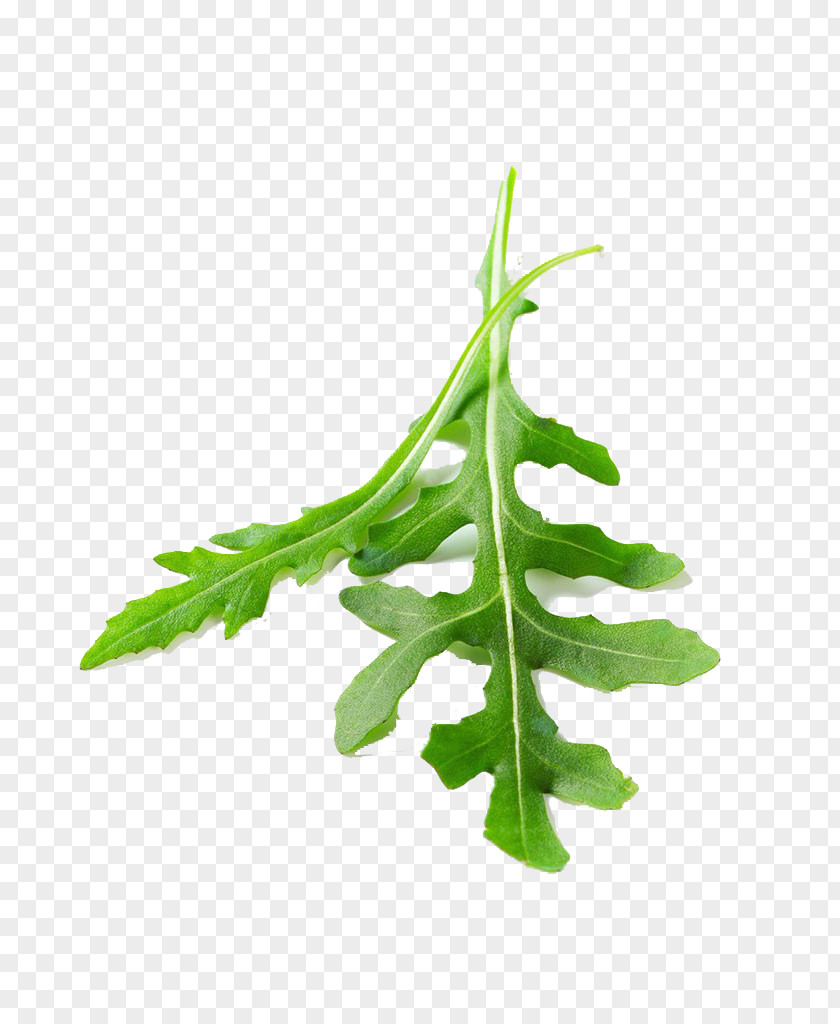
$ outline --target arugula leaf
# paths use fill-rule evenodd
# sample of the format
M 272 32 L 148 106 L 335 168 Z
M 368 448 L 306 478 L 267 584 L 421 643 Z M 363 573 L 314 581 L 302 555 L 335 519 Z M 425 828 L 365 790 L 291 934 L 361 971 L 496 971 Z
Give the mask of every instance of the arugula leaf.
M 107 621 L 106 629 L 82 659 L 81 668 L 90 669 L 128 653 L 139 653 L 151 647 L 164 648 L 183 632 L 195 632 L 211 615 L 222 615 L 226 639 L 234 636 L 245 623 L 264 614 L 271 586 L 282 574 L 293 573 L 299 586 L 317 576 L 331 553 L 352 554 L 363 545 L 369 526 L 407 488 L 439 432 L 483 380 L 475 369 L 482 362 L 492 330 L 509 316 L 510 308 L 522 308 L 521 291 L 549 270 L 573 258 L 601 250 L 597 246 L 558 256 L 542 264 L 498 297 L 467 346 L 432 407 L 412 427 L 405 440 L 368 483 L 355 492 L 307 512 L 296 521 L 280 526 L 254 524 L 241 530 L 212 537 L 210 541 L 237 554 L 225 554 L 198 547 L 189 552 L 167 552 L 154 558 L 162 567 L 189 577 L 188 582 L 158 590 L 147 597 L 128 602 L 124 610 Z
M 628 587 L 643 588 L 671 578 L 683 568 L 681 560 L 648 544 L 620 544 L 592 525 L 549 523 L 520 499 L 513 484 L 516 465 L 528 460 L 550 468 L 563 463 L 605 485 L 617 485 L 620 476 L 606 449 L 548 418 L 537 417 L 514 391 L 507 362 L 511 330 L 516 318 L 537 308 L 522 292 L 550 268 L 602 248 L 595 246 L 556 257 L 512 284 L 504 268 L 515 173 L 511 171 L 501 189 L 491 241 L 476 281 L 483 298 L 485 316 L 429 411 L 412 425 L 405 440 L 366 485 L 283 526 L 257 524 L 210 539 L 233 554 L 201 548 L 159 555 L 157 563 L 189 579 L 130 603 L 113 618 L 80 663 L 87 670 L 124 654 L 168 646 L 182 632 L 193 632 L 212 615 L 222 615 L 227 638 L 264 611 L 273 582 L 292 573 L 300 586 L 319 575 L 331 554 L 351 554 L 350 569 L 360 577 L 378 576 L 427 557 L 460 526 L 475 524 L 478 540 L 472 585 L 462 595 L 440 593 L 428 599 L 411 588 L 394 588 L 380 582 L 342 590 L 342 605 L 396 641 L 355 678 L 336 705 L 336 746 L 347 754 L 386 735 L 396 726 L 398 703 L 427 660 L 445 650 L 484 648 L 491 662 L 484 709 L 455 724 L 435 725 L 422 755 L 449 788 L 460 786 L 484 771 L 495 776 L 484 834 L 504 851 L 534 867 L 556 872 L 569 860 L 548 819 L 545 795 L 604 809 L 620 807 L 637 789 L 599 745 L 566 742 L 541 704 L 531 673 L 545 668 L 607 693 L 634 683 L 679 684 L 714 667 L 719 656 L 693 633 L 663 620 L 607 625 L 592 617 L 564 618 L 547 613 L 525 584 L 526 570 L 543 567 L 571 578 L 594 575 Z M 422 489 L 415 504 L 393 520 L 379 520 L 410 485 L 433 441 L 464 430 L 470 433 L 467 455 L 458 476 L 447 484 Z
M 527 587 L 524 573 L 530 568 L 546 568 L 569 577 L 598 576 L 629 587 L 644 588 L 674 577 L 684 567 L 680 559 L 646 544 L 619 544 L 594 526 L 550 524 L 520 500 L 514 485 L 515 466 L 529 460 L 550 467 L 562 462 L 604 484 L 616 485 L 619 475 L 604 447 L 579 438 L 568 428 L 536 416 L 517 395 L 510 380 L 507 358 L 511 328 L 516 317 L 537 307 L 523 299 L 509 306 L 490 332 L 489 344 L 475 361 L 464 402 L 453 403 L 441 428 L 461 420 L 470 428 L 470 442 L 462 468 L 454 482 L 422 489 L 415 505 L 395 519 L 370 527 L 368 544 L 350 560 L 350 570 L 361 576 L 379 575 L 429 556 L 443 540 L 468 522 L 475 524 L 478 538 L 472 585 L 463 594 L 440 593 L 428 599 L 411 588 L 396 588 L 380 582 L 342 590 L 341 603 L 369 625 L 397 640 L 355 677 L 336 705 L 336 746 L 348 754 L 384 735 L 395 725 L 398 702 L 428 659 L 459 643 L 488 650 L 491 662 L 484 709 L 455 724 L 435 725 L 422 755 L 449 788 L 457 788 L 484 771 L 495 777 L 486 823 L 486 837 L 513 857 L 541 870 L 559 871 L 569 859 L 549 820 L 544 794 L 602 809 L 618 808 L 637 791 L 637 785 L 614 766 L 603 747 L 566 742 L 542 706 L 532 676 L 534 669 L 549 669 L 587 686 L 611 693 L 634 683 L 680 684 L 714 667 L 719 656 L 693 633 L 663 620 L 607 625 L 592 616 L 565 618 L 547 613 Z M 488 312 L 512 287 L 504 269 L 514 172 L 502 186 L 489 248 L 476 281 Z

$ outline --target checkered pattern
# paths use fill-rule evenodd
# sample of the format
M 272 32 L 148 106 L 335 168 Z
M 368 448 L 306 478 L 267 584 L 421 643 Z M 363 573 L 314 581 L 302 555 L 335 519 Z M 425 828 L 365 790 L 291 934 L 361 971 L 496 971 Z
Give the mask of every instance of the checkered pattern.
M 839 29 L 826 2 L 700 5 L 579 3 L 576 14 L 438 4 L 418 18 L 392 4 L 301 4 L 287 20 L 267 4 L 189 4 L 2 5 L 2 266 L 6 597 L 2 732 L 2 1022 L 464 1021 L 827 1022 L 830 1014 L 831 850 L 829 735 L 838 710 L 829 693 L 829 454 L 837 369 L 829 348 L 830 267 L 836 271 L 838 192 L 828 75 Z M 641 789 L 619 813 L 552 805 L 572 863 L 556 877 L 524 869 L 481 838 L 490 778 L 449 794 L 418 755 L 432 725 L 480 708 L 486 670 L 443 655 L 423 670 L 392 737 L 353 760 L 332 746 L 333 706 L 344 685 L 387 643 L 338 606 L 346 569 L 304 592 L 281 583 L 266 616 L 228 643 L 214 627 L 172 649 L 86 674 L 75 666 L 110 614 L 166 581 L 151 557 L 253 521 L 283 521 L 366 480 L 436 393 L 480 315 L 473 279 L 485 249 L 497 188 L 509 164 L 520 169 L 510 243 L 528 268 L 558 252 L 598 241 L 607 253 L 563 267 L 531 290 L 542 310 L 515 328 L 511 370 L 529 404 L 608 446 L 623 474 L 619 489 L 600 488 L 565 470 L 521 470 L 523 495 L 552 519 L 598 523 L 620 540 L 648 540 L 685 557 L 692 584 L 650 593 L 553 585 L 552 607 L 614 620 L 668 616 L 722 650 L 721 668 L 681 688 L 633 688 L 609 697 L 550 676 L 541 679 L 544 702 L 568 738 L 602 743 Z M 471 564 L 465 560 L 395 574 L 429 592 L 467 585 Z

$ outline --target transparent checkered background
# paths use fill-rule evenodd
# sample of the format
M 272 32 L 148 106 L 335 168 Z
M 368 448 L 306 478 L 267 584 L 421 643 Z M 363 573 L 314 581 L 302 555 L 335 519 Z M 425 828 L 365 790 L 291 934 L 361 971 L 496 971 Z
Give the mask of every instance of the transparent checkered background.
M 838 570 L 829 543 L 830 396 L 838 397 L 829 343 L 838 238 L 836 30 L 825 3 L 701 4 L 686 18 L 672 4 L 579 3 L 577 13 L 438 5 L 396 15 L 394 4 L 300 5 L 288 21 L 267 5 L 2 5 L 2 214 L 4 577 L 1 1020 L 8 1021 L 602 1021 L 829 1021 L 832 1002 L 830 939 L 837 918 L 828 877 L 838 781 L 830 786 L 829 737 L 838 738 L 829 688 L 829 596 Z M 442 655 L 404 700 L 397 732 L 361 758 L 343 759 L 332 746 L 333 706 L 343 687 L 387 642 L 341 609 L 336 594 L 352 577 L 343 569 L 306 592 L 281 583 L 265 616 L 225 643 L 217 626 L 169 651 L 85 674 L 75 666 L 110 614 L 166 580 L 152 556 L 254 521 L 283 521 L 366 480 L 432 399 L 480 316 L 473 279 L 485 249 L 498 184 L 510 164 L 520 170 L 510 244 L 526 269 L 560 251 L 599 242 L 607 253 L 561 268 L 531 291 L 542 310 L 516 328 L 512 373 L 530 404 L 609 446 L 624 478 L 619 489 L 601 488 L 563 469 L 521 471 L 524 495 L 553 519 L 598 523 L 620 540 L 650 540 L 685 557 L 691 585 L 641 595 L 583 585 L 555 596 L 553 608 L 614 620 L 668 616 L 722 650 L 721 667 L 681 688 L 633 688 L 609 697 L 547 675 L 543 699 L 566 737 L 605 744 L 641 792 L 619 813 L 551 804 L 572 863 L 558 876 L 525 869 L 482 839 L 489 776 L 449 794 L 418 755 L 432 725 L 480 708 L 485 670 Z M 471 564 L 466 559 L 398 573 L 425 591 L 466 587 Z

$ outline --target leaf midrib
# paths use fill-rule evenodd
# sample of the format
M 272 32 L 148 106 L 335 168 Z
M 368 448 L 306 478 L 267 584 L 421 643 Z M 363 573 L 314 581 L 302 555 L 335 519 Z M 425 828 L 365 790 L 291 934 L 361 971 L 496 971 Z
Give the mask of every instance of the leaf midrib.
M 488 388 L 485 418 L 485 439 L 487 474 L 491 495 L 491 515 L 499 576 L 503 602 L 508 654 L 511 694 L 511 715 L 514 738 L 514 764 L 517 792 L 519 832 L 526 860 L 530 860 L 524 819 L 518 695 L 518 669 L 515 644 L 515 627 L 513 617 L 513 601 L 507 569 L 502 518 L 501 482 L 497 462 L 497 418 L 501 359 L 501 329 L 497 327 L 491 332 L 489 346 Z M 502 223 L 496 222 L 491 272 L 490 307 L 494 305 L 501 286 L 504 266 L 508 205 Z

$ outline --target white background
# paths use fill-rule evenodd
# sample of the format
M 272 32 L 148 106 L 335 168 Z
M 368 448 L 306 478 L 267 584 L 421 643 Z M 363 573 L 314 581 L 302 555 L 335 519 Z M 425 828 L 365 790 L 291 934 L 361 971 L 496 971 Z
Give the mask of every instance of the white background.
M 685 18 L 674 4 L 578 4 L 572 9 L 432 5 L 417 16 L 389 5 L 301 5 L 288 20 L 267 5 L 5 5 L 2 27 L 2 263 L 6 597 L 2 730 L 2 1019 L 18 1021 L 557 1021 L 828 1021 L 830 988 L 832 793 L 828 598 L 837 581 L 829 524 L 830 398 L 837 395 L 829 288 L 837 267 L 836 88 L 837 28 L 825 3 L 699 5 Z M 667 616 L 721 650 L 721 667 L 681 688 L 631 688 L 609 697 L 545 676 L 542 699 L 567 738 L 602 743 L 641 791 L 618 813 L 551 804 L 571 864 L 557 876 L 526 869 L 482 839 L 489 776 L 450 794 L 419 756 L 431 725 L 480 708 L 485 671 L 446 654 L 427 666 L 403 702 L 397 732 L 358 759 L 343 759 L 332 745 L 333 705 L 344 686 L 387 642 L 341 609 L 336 593 L 352 579 L 343 567 L 309 590 L 281 582 L 265 616 L 227 643 L 217 626 L 169 651 L 82 674 L 79 658 L 124 601 L 173 581 L 151 558 L 251 522 L 282 522 L 365 481 L 430 403 L 481 316 L 473 279 L 485 250 L 498 185 L 511 164 L 520 171 L 509 243 L 527 270 L 555 253 L 599 242 L 606 256 L 563 266 L 531 291 L 541 310 L 514 329 L 511 373 L 532 407 L 607 445 L 623 475 L 619 489 L 601 488 L 565 469 L 521 471 L 523 495 L 555 521 L 595 522 L 619 540 L 650 541 L 685 558 L 687 587 L 633 595 L 614 588 L 559 598 L 552 608 L 614 620 Z M 466 560 L 398 572 L 425 592 L 465 587 L 471 567 Z

